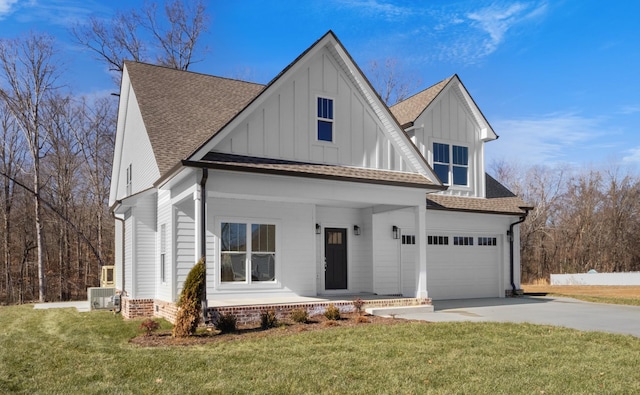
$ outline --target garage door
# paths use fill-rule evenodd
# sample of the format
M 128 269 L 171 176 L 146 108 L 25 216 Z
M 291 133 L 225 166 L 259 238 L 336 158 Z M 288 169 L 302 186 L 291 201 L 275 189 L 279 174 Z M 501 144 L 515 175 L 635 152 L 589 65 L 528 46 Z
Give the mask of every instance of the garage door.
M 500 238 L 496 235 L 483 235 L 479 236 L 442 234 L 429 234 L 427 245 L 427 288 L 429 296 L 435 300 L 492 297 L 504 296 L 504 291 L 500 288 L 501 265 L 501 253 Z

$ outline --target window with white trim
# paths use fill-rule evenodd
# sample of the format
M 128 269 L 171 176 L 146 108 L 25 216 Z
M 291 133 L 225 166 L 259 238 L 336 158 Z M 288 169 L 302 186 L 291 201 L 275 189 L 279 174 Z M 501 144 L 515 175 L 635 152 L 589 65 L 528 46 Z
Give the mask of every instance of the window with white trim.
M 445 185 L 468 186 L 468 163 L 469 151 L 468 147 L 433 142 L 433 162 L 434 170 L 438 176 Z
M 272 224 L 221 222 L 220 259 L 220 278 L 222 283 L 243 283 L 248 284 L 262 282 L 275 282 L 276 248 L 276 226 Z
M 402 235 L 402 244 L 405 245 L 415 245 L 415 235 Z
M 478 245 L 481 246 L 496 246 L 497 244 L 497 238 L 495 237 L 478 237 Z
M 333 142 L 333 124 L 334 120 L 333 109 L 333 100 L 328 98 L 318 97 L 317 100 L 317 140 L 320 141 Z

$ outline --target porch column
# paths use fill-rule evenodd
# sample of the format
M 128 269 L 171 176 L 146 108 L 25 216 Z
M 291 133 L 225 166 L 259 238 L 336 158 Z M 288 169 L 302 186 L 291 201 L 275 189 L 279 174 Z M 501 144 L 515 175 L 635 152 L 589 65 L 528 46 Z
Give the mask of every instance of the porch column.
M 427 281 L 427 261 L 426 244 L 427 240 L 426 233 L 426 198 L 423 204 L 414 207 L 414 212 L 415 224 L 414 224 L 416 239 L 415 267 L 417 268 L 417 288 L 416 297 L 421 298 L 428 298 Z

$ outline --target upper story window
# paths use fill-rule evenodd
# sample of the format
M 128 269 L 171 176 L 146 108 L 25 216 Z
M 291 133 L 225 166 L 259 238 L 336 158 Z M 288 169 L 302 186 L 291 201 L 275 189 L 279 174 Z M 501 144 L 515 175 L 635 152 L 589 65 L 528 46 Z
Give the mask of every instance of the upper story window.
M 276 248 L 276 225 L 271 224 L 239 223 L 223 222 L 221 226 L 220 277 L 222 282 L 231 282 L 248 284 L 259 282 L 275 282 Z
M 322 141 L 333 142 L 333 122 L 334 118 L 333 113 L 333 100 L 326 98 L 318 97 L 317 102 L 317 140 Z
M 433 142 L 433 160 L 434 170 L 438 176 L 443 181 L 444 185 L 468 186 L 468 147 L 438 143 Z

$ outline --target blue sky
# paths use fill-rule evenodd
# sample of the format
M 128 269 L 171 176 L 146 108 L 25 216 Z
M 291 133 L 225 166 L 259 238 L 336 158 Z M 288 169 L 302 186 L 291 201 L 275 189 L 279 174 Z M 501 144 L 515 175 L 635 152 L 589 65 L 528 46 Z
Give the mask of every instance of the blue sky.
M 208 6 L 212 24 L 203 41 L 209 48 L 204 60 L 193 65 L 190 70 L 266 83 L 327 31 L 333 30 L 362 69 L 366 71 L 371 60 L 397 59 L 405 77 L 419 81 L 418 91 L 457 73 L 500 138 L 486 145 L 487 162 L 505 160 L 520 164 L 570 165 L 576 168 L 620 166 L 637 174 L 640 163 L 640 2 L 584 0 L 528 1 L 473 0 L 391 1 L 382 0 L 236 1 L 210 0 Z M 125 10 L 141 4 L 140 0 L 0 0 L 0 37 L 10 38 L 30 30 L 45 31 L 56 37 L 65 61 L 68 85 L 77 93 L 92 94 L 116 90 L 105 68 L 72 42 L 67 29 L 73 22 L 86 20 L 89 15 L 108 18 L 118 9 Z

